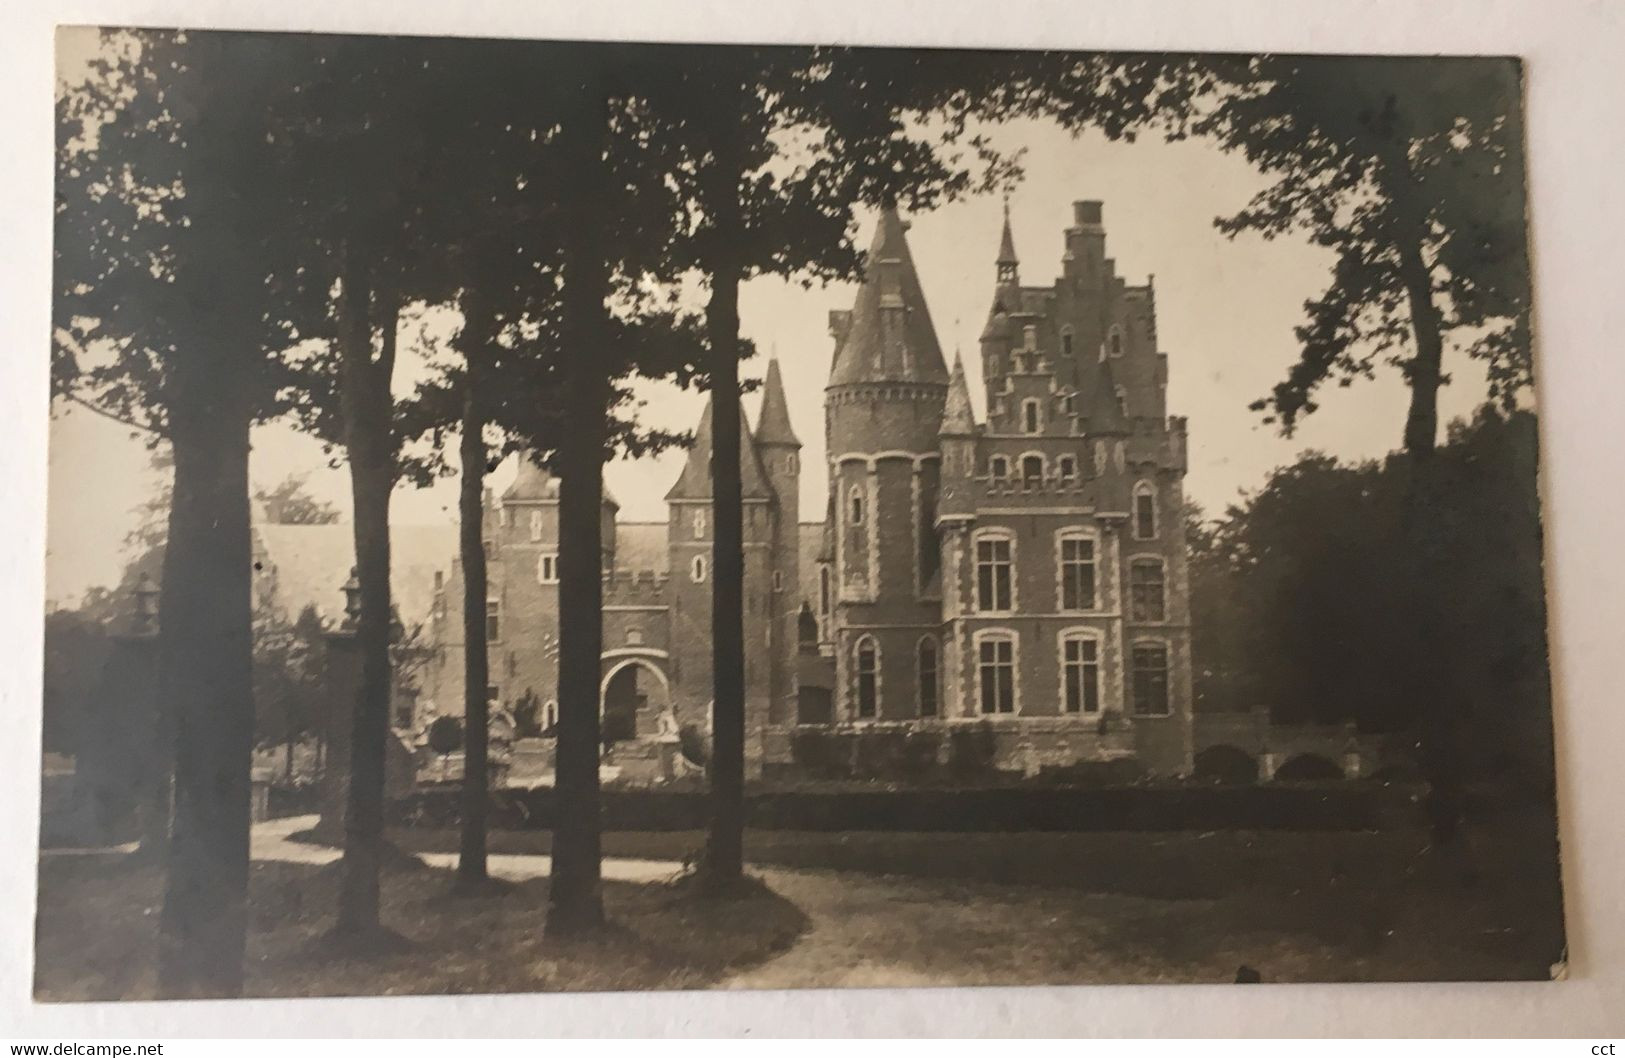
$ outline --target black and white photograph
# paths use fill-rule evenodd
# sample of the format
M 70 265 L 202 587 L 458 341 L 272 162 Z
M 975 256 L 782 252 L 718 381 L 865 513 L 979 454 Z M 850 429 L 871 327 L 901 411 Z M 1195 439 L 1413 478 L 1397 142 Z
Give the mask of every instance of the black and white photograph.
M 1514 55 L 1385 55 L 661 43 L 79 26 L 57 29 L 50 340 L 14 354 L 49 358 L 49 469 L 37 865 L 34 1002 L 677 990 L 1560 980 L 1569 974 L 1548 622 L 1542 449 L 1522 60 Z

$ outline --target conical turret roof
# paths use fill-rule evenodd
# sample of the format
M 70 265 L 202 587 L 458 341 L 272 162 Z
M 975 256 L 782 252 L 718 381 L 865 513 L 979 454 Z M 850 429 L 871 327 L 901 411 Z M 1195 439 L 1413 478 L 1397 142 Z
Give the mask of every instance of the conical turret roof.
M 757 444 L 787 445 L 799 447 L 800 443 L 794 432 L 789 415 L 778 362 L 775 356 L 769 363 L 764 384 L 763 398 L 755 434 Z
M 709 499 L 713 497 L 711 466 L 713 447 L 713 412 L 714 400 L 708 399 L 683 471 L 666 496 L 667 501 L 678 499 Z M 740 414 L 740 468 L 743 499 L 764 499 L 773 497 L 742 408 Z
M 884 210 L 868 255 L 865 274 L 847 324 L 837 342 L 828 384 L 832 386 L 883 381 L 947 384 L 948 374 L 905 236 L 905 225 L 894 207 Z
M 976 425 L 967 381 L 961 357 L 956 351 L 948 392 L 946 397 L 940 434 L 944 436 L 975 436 Z
M 517 476 L 502 494 L 503 502 L 557 500 L 559 491 L 559 480 L 535 460 L 533 451 L 527 450 L 520 453 Z

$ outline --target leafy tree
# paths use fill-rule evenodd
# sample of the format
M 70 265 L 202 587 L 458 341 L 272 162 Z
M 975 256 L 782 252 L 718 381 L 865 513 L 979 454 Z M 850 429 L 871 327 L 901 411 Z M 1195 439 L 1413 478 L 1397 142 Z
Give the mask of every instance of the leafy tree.
M 234 995 L 241 989 L 248 860 L 249 782 L 253 733 L 248 455 L 248 431 L 255 418 L 275 414 L 280 362 L 275 353 L 288 343 L 271 276 L 286 251 L 285 227 L 272 207 L 263 119 L 277 82 L 274 44 L 268 37 L 187 33 L 123 33 L 109 36 L 88 80 L 64 94 L 59 109 L 55 349 L 52 374 L 55 392 L 161 436 L 172 445 L 174 477 L 160 600 L 159 687 L 163 708 L 176 722 L 175 803 L 161 931 L 160 986 L 168 996 Z
M 254 499 L 265 507 L 267 520 L 272 524 L 299 525 L 320 525 L 337 523 L 341 517 L 336 507 L 311 495 L 306 486 L 307 475 L 290 474 L 280 483 L 270 488 L 259 488 L 254 494 Z

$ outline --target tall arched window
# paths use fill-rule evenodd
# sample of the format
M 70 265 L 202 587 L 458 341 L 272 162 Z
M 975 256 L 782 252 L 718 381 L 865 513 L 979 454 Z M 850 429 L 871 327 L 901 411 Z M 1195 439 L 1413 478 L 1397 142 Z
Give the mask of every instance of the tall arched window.
M 879 678 L 879 648 L 872 636 L 864 636 L 857 641 L 854 647 L 853 663 L 854 679 L 853 687 L 856 713 L 859 718 L 871 718 L 877 715 L 880 689 Z
M 1022 405 L 1022 428 L 1025 433 L 1036 434 L 1041 430 L 1041 421 L 1040 402 L 1034 398 L 1027 398 Z
M 1148 540 L 1155 539 L 1157 535 L 1157 507 L 1155 491 L 1149 482 L 1141 482 L 1135 487 L 1133 513 L 1134 533 L 1135 539 Z
M 938 653 L 935 639 L 927 635 L 919 641 L 917 652 L 918 686 L 919 698 L 919 715 L 923 717 L 935 717 L 939 711 Z

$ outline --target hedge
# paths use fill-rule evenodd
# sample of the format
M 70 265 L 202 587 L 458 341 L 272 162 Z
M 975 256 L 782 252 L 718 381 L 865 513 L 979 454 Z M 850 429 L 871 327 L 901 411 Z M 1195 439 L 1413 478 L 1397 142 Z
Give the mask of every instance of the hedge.
M 1410 793 L 1369 784 L 1344 783 L 1321 786 L 1272 786 L 1148 785 L 1091 787 L 1043 785 L 961 788 L 760 790 L 746 795 L 747 826 L 758 829 L 833 831 L 1155 831 L 1240 829 L 1357 830 L 1379 829 L 1416 818 Z M 601 821 L 606 830 L 689 830 L 706 828 L 709 797 L 701 790 L 604 790 L 601 794 Z M 491 825 L 509 829 L 551 828 L 558 802 L 552 786 L 494 792 Z M 455 786 L 421 790 L 391 804 L 392 820 L 397 825 L 450 826 L 456 823 L 460 792 Z

